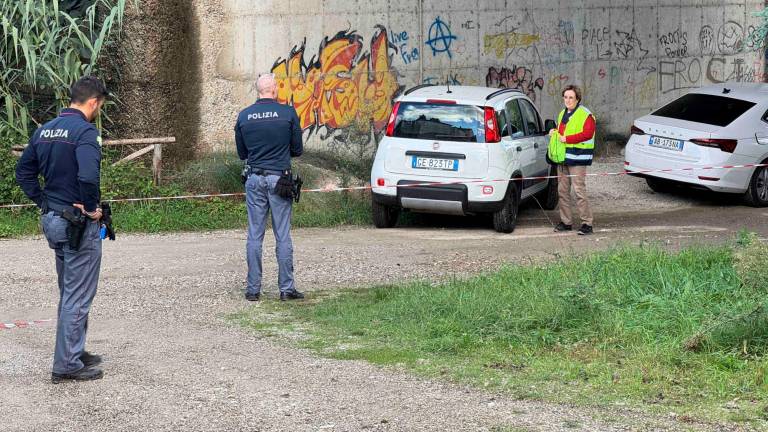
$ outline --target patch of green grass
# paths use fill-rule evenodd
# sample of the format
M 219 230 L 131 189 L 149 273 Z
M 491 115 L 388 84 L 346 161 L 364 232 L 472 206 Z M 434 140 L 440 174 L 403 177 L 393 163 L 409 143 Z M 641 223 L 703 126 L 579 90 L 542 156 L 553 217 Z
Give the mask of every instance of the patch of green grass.
M 629 247 L 533 266 L 510 266 L 477 277 L 435 284 L 426 281 L 359 289 L 286 309 L 297 319 L 310 324 L 306 346 L 337 359 L 363 359 L 379 365 L 401 365 L 421 374 L 466 382 L 482 387 L 502 389 L 520 398 L 587 404 L 628 403 L 659 411 L 685 413 L 703 418 L 759 421 L 768 402 L 768 314 L 765 309 L 768 286 L 754 287 L 741 279 L 734 265 L 735 255 L 750 254 L 746 247 L 699 247 L 671 253 L 655 247 Z M 768 261 L 748 262 L 757 272 L 768 268 Z M 250 321 L 261 322 L 257 313 Z
M 141 164 L 112 166 L 107 162 L 103 163 L 102 194 L 103 199 L 111 199 L 217 193 L 243 193 L 240 177 L 242 163 L 234 154 L 225 152 L 213 154 L 191 163 L 180 171 L 168 175 L 167 182 L 161 187 L 155 187 L 151 181 L 151 171 Z M 183 231 L 202 231 L 224 229 L 241 229 L 247 226 L 246 208 L 243 198 L 219 199 L 214 198 L 124 203 L 113 203 L 114 221 L 118 233 L 139 232 L 153 233 Z M 294 204 L 293 227 L 328 227 L 344 225 L 367 225 L 372 223 L 369 192 L 351 191 L 350 192 L 304 193 L 299 204 Z M 14 210 L 0 209 L 0 238 L 11 238 L 40 233 L 37 210 L 31 208 Z M 295 165 L 304 179 L 304 189 L 322 187 L 329 174 L 312 165 L 297 161 Z M 342 182 L 349 181 L 349 177 L 342 176 Z M 110 159 L 116 159 L 117 155 L 107 155 Z
M 127 203 L 116 203 L 112 204 L 114 225 L 118 233 L 142 232 L 149 233 L 218 230 L 223 229 L 238 229 L 247 227 L 246 205 L 242 199 L 221 199 L 216 198 L 203 200 L 179 200 Z M 370 206 L 370 199 L 367 194 L 355 193 L 329 193 L 311 195 L 306 193 L 299 204 L 294 204 L 293 227 L 327 227 L 343 225 L 362 225 L 371 223 Z M 0 238 L 13 238 L 40 233 L 38 211 L 34 208 L 20 210 L 0 210 Z

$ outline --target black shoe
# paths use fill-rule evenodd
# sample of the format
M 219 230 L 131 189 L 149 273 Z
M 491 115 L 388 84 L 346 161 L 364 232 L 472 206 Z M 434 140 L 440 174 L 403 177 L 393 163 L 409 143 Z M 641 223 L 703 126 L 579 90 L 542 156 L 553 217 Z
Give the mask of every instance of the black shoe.
M 98 365 L 103 362 L 102 356 L 95 354 L 90 353 L 84 350 L 80 358 L 81 362 L 82 362 L 85 368 L 90 367 Z
M 52 378 L 51 376 L 52 383 L 57 384 L 67 380 L 78 381 L 87 381 L 101 379 L 103 376 L 103 371 L 100 369 L 83 367 L 83 368 L 75 372 L 63 374 L 52 373 Z
M 261 292 L 251 293 L 246 292 L 245 296 L 246 300 L 251 301 L 258 301 L 260 300 Z
M 593 233 L 593 227 L 590 225 L 584 224 L 583 223 L 581 227 L 578 231 L 578 235 L 588 235 Z
M 572 225 L 569 224 L 567 225 L 562 222 L 561 222 L 555 227 L 554 231 L 557 232 L 571 231 L 572 229 Z
M 304 298 L 304 294 L 294 289 L 295 290 L 280 293 L 280 301 L 284 301 L 298 299 L 302 299 Z

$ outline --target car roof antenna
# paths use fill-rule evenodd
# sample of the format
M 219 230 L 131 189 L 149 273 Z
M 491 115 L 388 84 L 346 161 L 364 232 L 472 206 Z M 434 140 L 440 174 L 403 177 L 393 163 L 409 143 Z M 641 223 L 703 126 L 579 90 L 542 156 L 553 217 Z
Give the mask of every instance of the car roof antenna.
M 727 94 L 731 92 L 731 90 L 727 88 L 723 88 L 723 94 Z
M 452 67 L 452 58 L 449 54 L 449 63 L 448 76 L 446 77 L 447 93 L 450 94 L 453 92 L 450 89 L 450 83 Z

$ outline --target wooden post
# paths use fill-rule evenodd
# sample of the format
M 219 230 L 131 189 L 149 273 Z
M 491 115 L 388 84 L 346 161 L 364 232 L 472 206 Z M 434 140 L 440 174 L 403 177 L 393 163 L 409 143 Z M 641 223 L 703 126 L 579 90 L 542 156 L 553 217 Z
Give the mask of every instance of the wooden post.
M 154 144 L 154 150 L 152 166 L 154 185 L 159 186 L 161 180 L 162 158 L 162 144 Z

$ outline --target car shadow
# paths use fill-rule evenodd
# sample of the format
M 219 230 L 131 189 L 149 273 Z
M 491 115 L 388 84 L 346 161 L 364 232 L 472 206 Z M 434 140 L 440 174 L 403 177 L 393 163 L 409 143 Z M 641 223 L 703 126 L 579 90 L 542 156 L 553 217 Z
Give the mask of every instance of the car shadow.
M 480 230 L 493 230 L 492 214 L 481 214 L 465 216 L 446 215 L 423 213 L 405 211 L 401 213 L 398 221 L 397 228 L 402 228 L 406 229 L 411 228 L 461 229 Z M 542 209 L 534 202 L 525 202 L 519 209 L 517 227 L 536 224 L 537 225 L 541 224 L 541 218 L 546 222 L 547 218 L 554 221 L 558 221 L 556 212 L 548 211 L 544 214 Z

